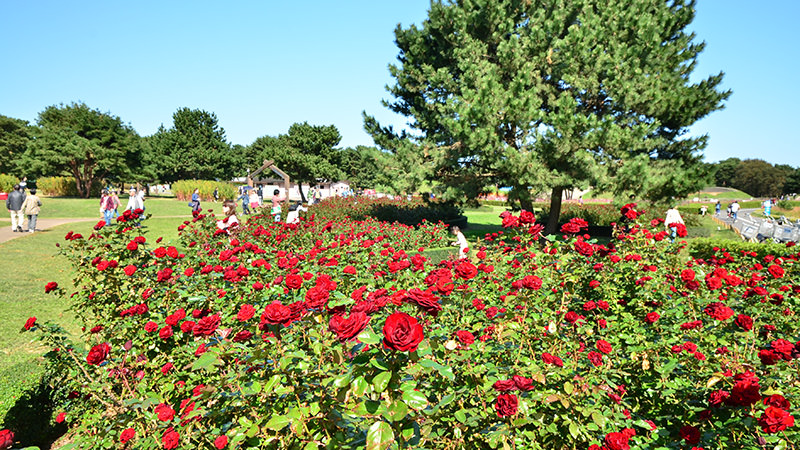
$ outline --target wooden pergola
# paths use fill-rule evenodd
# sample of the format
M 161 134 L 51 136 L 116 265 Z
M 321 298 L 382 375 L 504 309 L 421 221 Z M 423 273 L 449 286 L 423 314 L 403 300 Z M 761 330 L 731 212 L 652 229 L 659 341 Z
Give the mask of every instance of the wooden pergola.
M 265 170 L 265 169 L 269 169 L 279 176 L 283 179 L 286 192 L 284 203 L 286 203 L 288 210 L 289 201 L 290 181 L 290 177 L 273 163 L 275 162 L 271 160 L 264 160 L 264 161 L 261 167 L 253 172 L 248 174 L 247 179 L 247 183 L 249 187 L 254 188 L 254 184 L 253 177 L 259 174 Z

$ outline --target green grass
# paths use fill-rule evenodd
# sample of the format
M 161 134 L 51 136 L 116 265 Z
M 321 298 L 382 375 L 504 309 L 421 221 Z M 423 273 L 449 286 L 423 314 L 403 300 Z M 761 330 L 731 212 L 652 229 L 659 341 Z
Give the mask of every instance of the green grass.
M 752 198 L 752 196 L 742 191 L 730 188 L 716 187 L 707 187 L 702 191 L 688 195 L 687 198 L 690 199 L 697 197 L 698 198 L 708 198 L 722 200 L 743 200 Z
M 485 234 L 501 230 L 502 219 L 500 219 L 499 214 L 508 209 L 502 206 L 495 206 L 483 205 L 477 208 L 468 208 L 464 209 L 464 214 L 468 220 L 468 226 L 466 230 L 462 230 L 467 239 L 474 242 L 479 238 L 483 238 Z
M 100 219 L 99 202 L 98 198 L 84 199 L 57 197 L 42 197 L 42 210 L 39 217 L 44 218 L 96 218 Z M 173 198 L 148 198 L 145 202 L 146 212 L 156 217 L 163 217 L 182 216 L 191 217 L 191 211 L 186 202 L 180 201 Z M 221 203 L 217 209 L 214 203 L 203 202 L 202 207 L 221 210 Z M 120 214 L 127 204 L 127 197 L 121 197 L 121 206 L 119 210 Z

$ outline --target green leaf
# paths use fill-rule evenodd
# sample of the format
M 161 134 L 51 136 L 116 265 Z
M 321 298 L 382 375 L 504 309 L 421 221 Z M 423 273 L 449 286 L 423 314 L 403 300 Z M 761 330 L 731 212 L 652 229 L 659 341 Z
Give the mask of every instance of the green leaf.
M 380 421 L 375 423 L 368 429 L 367 438 L 367 450 L 386 450 L 394 441 L 394 436 L 390 426 L 386 422 Z
M 392 373 L 393 372 L 387 371 L 380 373 L 373 378 L 372 384 L 375 392 L 380 393 L 384 391 L 387 387 L 391 379 Z
M 577 438 L 579 434 L 579 429 L 576 423 L 572 422 L 569 425 L 569 432 L 573 439 Z
M 361 342 L 371 345 L 375 345 L 379 343 L 381 339 L 380 335 L 375 333 L 368 328 L 357 335 L 357 339 Z
M 351 375 L 349 372 L 342 375 L 335 377 L 333 381 L 333 385 L 338 388 L 341 388 L 349 384 L 351 379 Z
M 421 410 L 425 408 L 428 404 L 427 398 L 420 392 L 413 390 L 408 390 L 402 393 L 402 398 L 407 405 L 413 409 L 417 410 Z
M 574 392 L 574 388 L 573 384 L 568 381 L 564 383 L 564 391 L 569 395 L 573 393 Z
M 390 416 L 389 419 L 393 421 L 398 422 L 404 419 L 408 413 L 409 409 L 408 405 L 406 403 L 399 401 L 394 401 L 388 409 L 388 412 Z
M 260 393 L 262 388 L 261 384 L 257 380 L 252 382 L 248 382 L 243 385 L 241 390 L 242 394 L 247 396 L 256 394 Z
M 466 423 L 467 419 L 465 410 L 461 409 L 463 410 L 456 411 L 454 415 L 457 420 L 462 423 Z
M 353 392 L 356 396 L 363 396 L 366 391 L 369 385 L 363 376 L 360 376 L 351 382 L 351 388 Z
M 265 426 L 270 430 L 279 431 L 281 430 L 291 423 L 291 419 L 289 417 L 282 415 L 278 416 L 274 416 L 269 420 Z
M 223 365 L 219 358 L 217 354 L 209 351 L 203 354 L 193 363 L 192 367 L 192 371 L 195 371 L 203 369 L 208 369 L 215 365 Z
M 264 392 L 271 393 L 275 387 L 279 382 L 281 378 L 281 375 L 277 374 L 271 377 L 263 388 Z

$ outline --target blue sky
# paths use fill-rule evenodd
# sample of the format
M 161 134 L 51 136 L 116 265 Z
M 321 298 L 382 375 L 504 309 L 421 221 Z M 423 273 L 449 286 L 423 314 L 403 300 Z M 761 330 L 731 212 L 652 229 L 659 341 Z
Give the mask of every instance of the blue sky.
M 379 102 L 389 96 L 383 87 L 394 82 L 386 68 L 398 57 L 392 30 L 398 25 L 420 24 L 427 14 L 428 0 L 365 0 L 285 2 L 269 1 L 138 1 L 7 1 L 0 2 L 0 40 L 4 45 L 0 78 L 0 114 L 34 122 L 39 112 L 50 105 L 78 101 L 120 117 L 143 135 L 153 134 L 161 123 L 171 127 L 171 116 L 180 106 L 215 112 L 231 143 L 247 145 L 259 136 L 284 134 L 292 123 L 305 121 L 318 125 L 335 124 L 342 135 L 342 146 L 373 145 L 371 138 L 363 131 L 362 110 L 377 116 L 384 124 L 404 125 L 405 118 L 390 114 Z M 700 0 L 692 28 L 707 45 L 695 72 L 696 79 L 724 70 L 724 87 L 734 91 L 725 108 L 694 125 L 692 134 L 709 134 L 712 140 L 704 155 L 709 163 L 731 157 L 764 159 L 770 162 L 800 166 L 799 137 L 794 130 L 795 107 L 800 99 L 796 73 L 800 67 L 800 46 L 793 30 L 800 11 L 800 1 L 775 0 L 766 8 L 744 1 Z

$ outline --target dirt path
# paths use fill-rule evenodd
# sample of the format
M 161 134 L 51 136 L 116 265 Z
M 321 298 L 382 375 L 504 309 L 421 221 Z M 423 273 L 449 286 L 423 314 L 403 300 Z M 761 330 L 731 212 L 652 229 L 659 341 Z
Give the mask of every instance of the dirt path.
M 93 222 L 98 220 L 95 218 L 68 218 L 54 219 L 40 218 L 37 222 L 37 232 L 49 232 L 49 229 L 64 224 L 82 222 Z M 32 233 L 27 233 L 27 219 L 24 225 L 24 231 L 21 233 L 11 231 L 10 221 L 4 221 L 0 222 L 0 243 L 8 241 L 12 239 L 31 235 Z

